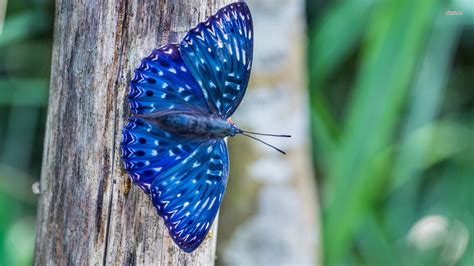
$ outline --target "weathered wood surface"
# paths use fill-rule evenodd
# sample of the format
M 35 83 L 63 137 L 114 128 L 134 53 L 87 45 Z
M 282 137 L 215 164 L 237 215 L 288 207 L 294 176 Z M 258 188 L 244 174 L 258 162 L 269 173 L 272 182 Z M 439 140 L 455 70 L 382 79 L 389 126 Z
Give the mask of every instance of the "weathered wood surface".
M 243 102 L 232 119 L 242 128 L 259 132 L 267 132 L 293 135 L 291 139 L 265 138 L 271 143 L 289 152 L 285 156 L 255 141 L 242 137 L 229 139 L 231 167 L 228 189 L 221 208 L 219 229 L 218 262 L 228 265 L 320 265 L 320 235 L 316 189 L 311 164 L 308 123 L 309 119 L 308 97 L 306 88 L 305 55 L 306 42 L 305 37 L 304 0 L 247 0 L 254 18 L 255 43 L 253 67 L 250 85 Z
M 129 80 L 140 59 L 150 53 L 152 49 L 168 42 L 178 42 L 190 28 L 231 0 L 186 0 L 164 1 L 113 0 L 93 1 L 57 0 L 51 83 L 38 211 L 35 265 L 53 265 L 78 264 L 82 265 L 119 264 L 174 265 L 178 264 L 209 265 L 214 264 L 215 233 L 197 251 L 190 255 L 181 251 L 174 245 L 150 201 L 138 188 L 132 187 L 121 165 L 119 147 L 122 127 L 129 115 L 126 100 Z

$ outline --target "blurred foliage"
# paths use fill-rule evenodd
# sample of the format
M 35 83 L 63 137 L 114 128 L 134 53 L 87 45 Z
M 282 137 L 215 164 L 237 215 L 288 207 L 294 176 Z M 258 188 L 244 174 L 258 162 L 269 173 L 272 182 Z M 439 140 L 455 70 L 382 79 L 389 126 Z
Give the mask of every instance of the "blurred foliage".
M 32 263 L 35 233 L 34 229 L 37 197 L 32 193 L 32 184 L 39 180 L 48 88 L 50 69 L 52 38 L 52 32 L 54 17 L 53 0 L 12 0 L 8 1 L 0 0 L 0 20 L 6 19 L 0 23 L 3 27 L 0 32 L 0 265 L 28 265 Z
M 470 1 L 385 1 L 365 0 L 361 1 L 308 1 L 309 48 L 308 65 L 311 100 L 311 116 L 314 158 L 320 184 L 322 188 L 323 245 L 325 265 L 474 265 L 474 195 L 474 89 L 474 3 Z M 462 11 L 463 15 L 455 16 L 447 15 L 447 11 Z
M 470 1 L 415 1 L 401 0 L 325 1 L 307 1 L 309 45 L 308 65 L 314 161 L 322 191 L 324 260 L 326 265 L 474 265 L 474 195 L 474 89 L 474 4 Z M 10 0 L 0 36 L 0 265 L 30 265 L 33 256 L 36 197 L 31 191 L 32 184 L 39 179 L 49 77 L 54 9 L 52 0 Z M 447 16 L 447 10 L 465 12 L 460 16 Z

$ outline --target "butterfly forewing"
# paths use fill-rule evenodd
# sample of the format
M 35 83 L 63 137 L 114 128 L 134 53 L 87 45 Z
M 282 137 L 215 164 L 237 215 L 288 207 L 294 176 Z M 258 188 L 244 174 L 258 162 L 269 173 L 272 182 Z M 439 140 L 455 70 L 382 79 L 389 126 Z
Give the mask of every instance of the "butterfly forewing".
M 142 60 L 141 64 L 135 71 L 135 75 L 131 82 L 131 86 L 129 96 L 129 103 L 131 110 L 134 114 L 139 114 L 146 115 L 169 110 L 188 111 L 209 114 L 210 112 L 200 89 L 192 75 L 182 60 L 177 44 L 169 44 L 153 51 L 150 55 Z
M 249 79 L 252 62 L 253 48 L 253 32 L 252 19 L 247 5 L 243 2 L 237 2 L 223 8 L 188 33 L 180 44 L 180 48 L 183 59 L 203 91 L 204 96 L 211 111 L 219 114 L 225 118 L 230 117 L 237 108 L 245 93 Z
M 202 242 L 206 236 L 215 218 L 223 197 L 225 191 L 228 175 L 228 156 L 225 142 L 221 139 L 214 139 L 202 144 L 196 149 L 184 160 L 165 173 L 157 177 L 152 184 L 151 191 L 152 200 L 160 215 L 164 218 L 165 224 L 168 228 L 173 239 L 184 251 L 190 252 L 197 248 Z

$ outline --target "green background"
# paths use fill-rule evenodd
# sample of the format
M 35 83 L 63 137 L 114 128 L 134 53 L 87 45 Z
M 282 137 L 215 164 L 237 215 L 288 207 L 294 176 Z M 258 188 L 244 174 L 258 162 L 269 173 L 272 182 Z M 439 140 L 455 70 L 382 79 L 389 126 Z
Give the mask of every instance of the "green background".
M 474 1 L 374 1 L 307 1 L 306 5 L 308 26 L 308 90 L 310 94 L 313 155 L 322 204 L 324 261 L 326 265 L 474 265 Z M 0 265 L 31 265 L 33 255 L 36 200 L 31 188 L 40 176 L 51 54 L 54 6 L 51 0 L 9 0 L 0 41 Z M 449 16 L 446 11 L 462 11 L 463 15 Z

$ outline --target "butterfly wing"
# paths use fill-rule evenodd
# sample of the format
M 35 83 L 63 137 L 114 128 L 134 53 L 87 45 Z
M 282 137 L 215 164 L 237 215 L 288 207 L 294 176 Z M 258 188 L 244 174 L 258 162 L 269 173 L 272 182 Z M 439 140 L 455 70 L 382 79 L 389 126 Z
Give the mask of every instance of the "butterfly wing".
M 237 108 L 245 94 L 250 74 L 253 52 L 253 31 L 252 20 L 249 8 L 244 2 L 236 2 L 221 9 L 207 20 L 188 32 L 188 33 L 180 44 L 181 55 L 185 63 L 198 83 L 211 112 L 220 114 L 224 118 L 229 118 Z
M 141 117 L 152 116 L 171 110 L 199 115 L 219 114 L 223 118 L 229 117 L 236 109 L 244 96 L 248 81 L 252 62 L 253 42 L 252 21 L 249 10 L 245 3 L 240 2 L 227 6 L 189 32 L 180 45 L 170 44 L 155 50 L 147 57 L 143 59 L 132 80 L 129 98 L 130 107 L 133 113 Z M 226 145 L 223 139 L 200 139 L 174 135 L 160 129 L 143 118 L 132 117 L 123 131 L 122 154 L 126 169 L 135 184 L 151 195 L 153 203 L 162 217 L 175 242 L 186 252 L 192 252 L 203 242 L 216 216 L 224 195 L 229 171 L 229 162 Z
M 229 162 L 226 145 L 223 139 L 212 139 L 200 144 L 186 159 L 156 178 L 152 184 L 151 189 L 152 200 L 158 211 L 158 214 L 163 217 L 166 225 L 173 239 L 181 249 L 187 252 L 191 252 L 197 248 L 204 240 L 216 216 L 225 192 L 227 182 Z
M 143 119 L 132 117 L 123 130 L 123 136 L 121 146 L 121 154 L 124 164 L 126 170 L 132 179 L 133 183 L 139 186 L 145 193 L 149 193 L 151 184 L 155 178 L 191 155 L 194 150 L 201 144 L 201 141 L 185 138 L 171 134 L 162 130 Z
M 191 114 L 209 115 L 210 111 L 198 85 L 182 59 L 177 44 L 169 44 L 155 50 L 148 56 L 142 59 L 141 64 L 135 71 L 135 75 L 130 84 L 129 103 L 132 113 L 136 115 L 157 115 L 161 112 L 167 112 L 171 110 L 187 112 Z M 200 144 L 195 140 L 170 134 L 152 125 L 143 119 L 132 117 L 123 131 L 122 148 L 122 157 L 127 171 L 135 184 L 147 193 L 154 178 L 171 167 L 177 164 L 188 156 Z
M 135 71 L 135 75 L 131 82 L 130 92 L 128 98 L 131 111 L 135 114 L 144 115 L 170 110 L 175 110 L 196 112 L 203 114 L 209 114 L 210 112 L 198 84 L 196 82 L 184 63 L 181 57 L 177 44 L 169 44 L 157 49 L 156 49 L 148 56 L 142 59 L 141 64 Z
M 135 184 L 139 186 L 144 192 L 151 194 L 153 202 L 174 240 L 184 251 L 191 252 L 199 246 L 206 236 L 216 216 L 224 195 L 229 171 L 229 162 L 226 145 L 223 139 L 193 139 L 171 134 L 162 130 L 141 118 L 132 117 L 123 131 L 123 138 L 121 148 L 125 168 Z

